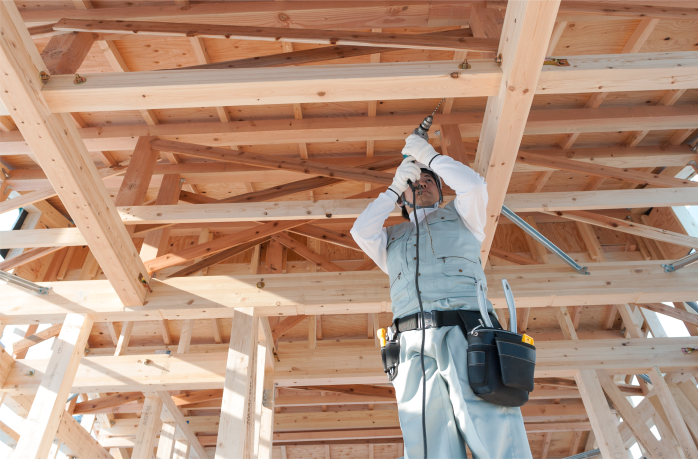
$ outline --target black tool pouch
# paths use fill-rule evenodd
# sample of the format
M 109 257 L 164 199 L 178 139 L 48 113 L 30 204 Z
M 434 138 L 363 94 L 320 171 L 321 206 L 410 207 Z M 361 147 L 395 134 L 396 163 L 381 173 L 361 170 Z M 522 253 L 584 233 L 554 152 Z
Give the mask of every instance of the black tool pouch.
M 468 376 L 470 385 L 475 394 L 484 400 L 497 405 L 511 407 L 518 407 L 524 405 L 528 400 L 529 392 L 533 390 L 535 362 L 535 347 L 522 341 L 522 335 L 503 330 L 495 319 L 491 318 L 495 328 L 483 328 L 479 320 L 481 313 L 472 311 L 458 311 L 465 325 L 464 334 L 468 342 L 467 359 Z
M 381 348 L 381 354 L 384 372 L 388 375 L 389 381 L 393 381 L 397 375 L 400 356 L 400 342 L 398 338 L 396 341 L 386 341 L 385 346 Z

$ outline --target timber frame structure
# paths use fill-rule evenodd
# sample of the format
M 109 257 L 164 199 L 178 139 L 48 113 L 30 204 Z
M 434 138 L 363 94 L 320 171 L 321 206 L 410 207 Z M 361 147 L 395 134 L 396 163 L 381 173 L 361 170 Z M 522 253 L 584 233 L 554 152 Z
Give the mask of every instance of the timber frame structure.
M 441 152 L 470 165 L 486 179 L 489 193 L 487 237 L 481 249 L 493 304 L 504 323 L 508 315 L 499 280 L 507 278 L 517 298 L 518 327 L 537 340 L 536 390 L 522 410 L 534 458 L 561 458 L 597 448 L 604 458 L 624 459 L 635 442 L 648 459 L 698 458 L 698 330 L 698 315 L 687 303 L 698 299 L 698 263 L 667 274 L 661 266 L 698 248 L 698 227 L 684 206 L 698 204 L 693 134 L 698 127 L 698 10 L 693 0 L 338 1 L 77 0 L 40 2 L 1 0 L 0 7 L 0 213 L 20 208 L 28 212 L 20 229 L 0 232 L 0 247 L 11 250 L 0 268 L 51 289 L 46 296 L 13 284 L 0 284 L 0 332 L 12 325 L 26 337 L 0 353 L 0 402 L 25 419 L 21 426 L 0 425 L 0 439 L 20 458 L 182 458 L 397 458 L 404 453 L 394 393 L 382 370 L 375 332 L 391 322 L 388 278 L 360 250 L 348 232 L 356 216 L 391 183 L 405 136 L 445 97 L 432 129 L 432 144 Z M 504 203 L 591 272 L 580 276 L 499 214 Z M 682 320 L 692 337 L 667 337 L 657 314 Z M 30 346 L 55 337 L 50 359 L 26 359 Z M 386 224 L 400 222 L 397 210 Z

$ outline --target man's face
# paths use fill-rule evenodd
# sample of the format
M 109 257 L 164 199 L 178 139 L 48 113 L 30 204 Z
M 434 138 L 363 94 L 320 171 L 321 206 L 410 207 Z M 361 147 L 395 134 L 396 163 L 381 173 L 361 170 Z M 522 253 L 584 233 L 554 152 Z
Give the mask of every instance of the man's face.
M 420 180 L 414 185 L 420 185 L 421 189 L 416 189 L 416 197 L 417 205 L 424 207 L 428 207 L 433 205 L 439 201 L 439 193 L 437 185 L 432 175 L 422 171 Z M 412 204 L 412 191 L 409 187 L 404 193 L 405 199 Z

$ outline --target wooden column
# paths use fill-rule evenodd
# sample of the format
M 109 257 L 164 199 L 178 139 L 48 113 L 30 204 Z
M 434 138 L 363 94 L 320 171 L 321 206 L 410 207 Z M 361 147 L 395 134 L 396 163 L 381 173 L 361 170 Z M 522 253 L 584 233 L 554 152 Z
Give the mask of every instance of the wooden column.
M 261 406 L 260 429 L 254 451 L 254 459 L 272 459 L 273 426 L 274 418 L 274 398 L 275 389 L 274 384 L 273 371 L 267 368 L 264 376 L 263 389 L 263 398 Z M 267 343 L 271 347 L 274 343 Z
M 489 253 L 498 219 L 514 166 L 535 91 L 551 36 L 560 2 L 556 0 L 529 0 L 508 3 L 504 21 L 498 55 L 502 56 L 501 68 L 503 76 L 498 95 L 489 97 L 480 136 L 474 169 L 484 177 L 488 185 L 489 200 L 487 210 L 486 238 L 481 247 L 481 259 L 486 260 Z
M 250 390 L 251 374 L 251 366 L 257 346 L 258 333 L 257 329 L 259 318 L 253 316 L 253 308 L 243 308 L 234 310 L 231 337 L 227 362 L 221 415 L 219 427 L 216 454 L 216 459 L 235 459 L 244 457 L 246 435 L 246 423 L 248 412 L 248 399 Z
M 575 377 L 581 395 L 603 458 L 623 459 L 627 459 L 627 456 L 623 441 L 617 428 L 617 420 L 611 411 L 609 407 L 597 376 L 593 370 L 580 370 Z
M 624 443 L 616 425 L 617 419 L 610 410 L 598 377 L 594 370 L 579 370 L 575 377 L 585 408 L 590 419 L 594 434 L 597 439 L 603 458 L 627 459 Z M 574 340 L 579 339 L 567 307 L 559 307 L 557 315 L 565 339 Z
M 163 403 L 159 396 L 150 393 L 145 399 L 132 454 L 132 459 L 150 459 L 152 458 L 156 435 L 161 429 L 161 415 Z
M 86 345 L 93 323 L 92 319 L 84 315 L 72 314 L 67 315 L 60 333 L 52 348 L 52 354 L 26 421 L 23 425 L 22 434 L 15 451 L 15 458 L 42 458 L 46 457 L 56 436 L 65 408 L 65 400 L 67 399 L 81 359 L 84 354 Z
M 146 290 L 139 281 L 139 275 L 149 282 L 148 273 L 140 259 L 116 210 L 89 154 L 69 115 L 52 113 L 41 93 L 44 84 L 39 77 L 41 71 L 48 72 L 14 3 L 10 2 L 0 2 L 0 28 L 4 32 L 0 37 L 0 85 L 4 88 L 0 96 L 49 179 L 94 253 L 124 305 L 129 306 L 143 305 Z

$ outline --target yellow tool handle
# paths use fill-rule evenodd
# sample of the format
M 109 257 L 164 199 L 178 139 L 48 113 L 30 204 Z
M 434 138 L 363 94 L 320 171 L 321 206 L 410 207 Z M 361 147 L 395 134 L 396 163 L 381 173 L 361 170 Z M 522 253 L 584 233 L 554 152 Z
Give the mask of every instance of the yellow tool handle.
M 384 328 L 382 328 L 377 330 L 377 337 L 379 338 L 381 345 L 381 347 L 385 347 L 386 343 L 387 330 Z

